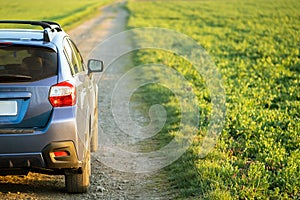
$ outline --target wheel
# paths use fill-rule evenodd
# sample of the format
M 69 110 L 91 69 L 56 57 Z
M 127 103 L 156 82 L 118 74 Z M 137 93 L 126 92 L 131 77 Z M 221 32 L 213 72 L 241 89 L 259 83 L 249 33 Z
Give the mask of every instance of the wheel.
M 94 121 L 92 123 L 92 131 L 91 146 L 91 152 L 96 152 L 98 149 L 98 106 L 95 110 L 94 117 Z
M 87 159 L 85 167 L 82 169 L 82 173 L 69 173 L 65 175 L 65 185 L 68 193 L 86 193 L 88 190 L 90 184 L 91 166 L 91 161 L 90 150 L 88 150 L 86 159 Z

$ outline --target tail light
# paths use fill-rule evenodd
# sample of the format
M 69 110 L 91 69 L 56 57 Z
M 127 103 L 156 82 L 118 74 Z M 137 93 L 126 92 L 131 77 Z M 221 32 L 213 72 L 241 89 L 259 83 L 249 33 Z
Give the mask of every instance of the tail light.
M 71 106 L 75 105 L 76 101 L 76 92 L 75 88 L 71 83 L 67 82 L 62 82 L 52 86 L 50 90 L 49 99 L 50 102 L 53 107 L 60 107 Z

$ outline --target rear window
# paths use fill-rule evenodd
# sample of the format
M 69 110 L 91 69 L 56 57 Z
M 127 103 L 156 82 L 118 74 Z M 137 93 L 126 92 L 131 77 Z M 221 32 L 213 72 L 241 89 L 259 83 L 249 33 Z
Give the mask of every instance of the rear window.
M 57 53 L 51 49 L 42 47 L 38 47 L 19 45 L 15 45 L 7 43 L 3 44 L 0 43 L 0 83 L 26 82 L 36 81 L 57 75 Z

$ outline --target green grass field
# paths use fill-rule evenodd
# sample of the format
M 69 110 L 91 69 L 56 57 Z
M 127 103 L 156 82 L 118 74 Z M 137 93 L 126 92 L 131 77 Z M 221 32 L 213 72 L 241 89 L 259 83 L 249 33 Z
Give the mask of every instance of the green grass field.
M 203 132 L 207 127 L 206 120 L 210 112 L 210 99 L 201 76 L 197 76 L 190 63 L 183 59 L 161 50 L 141 50 L 136 53 L 135 64 L 160 63 L 172 67 L 185 76 L 188 81 L 193 85 L 193 90 L 199 99 L 199 107 L 201 111 L 200 124 L 200 130 L 191 147 L 180 159 L 165 169 L 168 173 L 170 183 L 181 192 L 181 198 L 226 199 L 300 199 L 300 73 L 300 1 L 294 0 L 257 0 L 249 1 L 243 0 L 205 1 L 138 1 L 130 0 L 127 7 L 130 13 L 128 28 L 145 27 L 158 27 L 171 29 L 187 35 L 202 45 L 213 59 L 222 75 L 223 83 L 226 93 L 226 121 L 221 135 L 214 150 L 202 159 L 198 157 L 199 147 Z M 168 119 L 162 132 L 155 137 L 159 148 L 169 142 L 173 134 L 177 134 L 180 118 L 179 104 L 175 96 L 167 89 L 153 84 L 140 88 L 136 96 L 146 101 L 149 106 L 158 103 L 164 105 L 168 113 Z M 154 72 L 159 75 L 159 71 Z
M 17 20 L 47 20 L 59 22 L 66 30 L 89 18 L 94 15 L 99 7 L 109 3 L 114 1 L 112 0 L 86 0 L 82 1 L 72 0 L 54 0 L 36 1 L 24 0 L 6 1 L 8 0 L 0 0 L 0 15 L 2 20 L 10 19 Z

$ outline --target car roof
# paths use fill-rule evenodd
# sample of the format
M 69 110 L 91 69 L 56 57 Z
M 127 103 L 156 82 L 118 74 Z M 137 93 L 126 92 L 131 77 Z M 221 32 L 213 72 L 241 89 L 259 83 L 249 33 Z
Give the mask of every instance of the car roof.
M 22 41 L 26 40 L 39 41 L 43 41 L 43 31 L 41 30 L 15 29 L 0 29 L 0 39 L 3 40 L 7 40 L 11 41 L 14 40 L 18 41 L 18 40 Z
M 0 28 L 0 47 L 2 43 L 3 44 L 11 43 L 15 45 L 19 45 L 38 46 L 45 47 L 53 49 L 55 51 L 57 51 L 57 46 L 52 42 L 44 42 L 43 39 L 43 31 L 31 30 L 7 30 L 9 29 L 1 30 Z
M 67 35 L 62 29 L 58 23 L 54 22 L 45 21 L 41 21 L 9 20 L 0 20 L 0 24 L 12 24 L 31 25 L 35 26 L 34 29 L 29 28 L 24 29 L 13 28 L 15 29 L 0 28 L 0 43 L 6 42 L 10 42 L 14 44 L 32 45 L 45 46 L 51 47 L 52 49 L 56 49 L 54 44 L 55 42 L 55 38 L 65 37 L 63 36 Z M 35 29 L 37 27 L 41 27 L 44 29 Z

